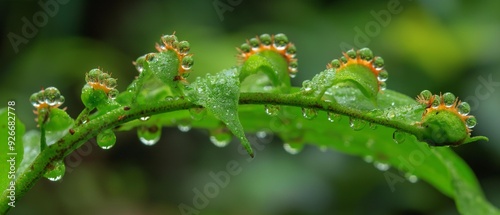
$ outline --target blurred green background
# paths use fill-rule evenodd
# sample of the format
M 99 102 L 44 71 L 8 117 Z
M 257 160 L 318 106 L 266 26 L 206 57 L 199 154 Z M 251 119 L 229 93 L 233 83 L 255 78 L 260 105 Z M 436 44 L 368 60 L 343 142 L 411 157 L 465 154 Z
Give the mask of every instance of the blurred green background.
M 500 1 L 486 1 L 478 2 L 453 0 L 435 1 L 382 0 L 369 2 L 359 1 L 290 0 L 264 1 L 237 0 L 175 1 L 103 1 L 61 0 L 22 1 L 2 0 L 0 10 L 1 55 L 0 62 L 1 101 L 16 100 L 17 114 L 29 129 L 36 129 L 29 96 L 43 87 L 56 86 L 66 98 L 67 112 L 75 118 L 83 108 L 79 98 L 85 74 L 90 69 L 99 67 L 118 78 L 118 89 L 122 90 L 138 74 L 131 62 L 141 55 L 155 51 L 154 45 L 162 34 L 176 33 L 179 39 L 190 41 L 195 60 L 191 78 L 208 73 L 215 73 L 236 63 L 236 47 L 250 37 L 264 33 L 285 33 L 298 48 L 299 73 L 292 83 L 297 86 L 325 68 L 326 63 L 340 55 L 343 48 L 368 46 L 378 55 L 384 57 L 389 75 L 388 88 L 413 96 L 425 88 L 435 92 L 450 91 L 471 104 L 478 123 L 473 134 L 489 136 L 491 142 L 479 142 L 454 149 L 474 170 L 488 199 L 499 208 L 500 204 L 500 135 L 498 131 L 500 99 Z M 180 214 L 179 203 L 193 207 L 194 190 L 203 191 L 206 185 L 214 182 L 209 173 L 223 171 L 231 160 L 238 163 L 242 173 L 232 177 L 226 187 L 210 191 L 216 194 L 204 208 L 194 211 L 203 214 L 267 215 L 293 214 L 457 214 L 454 202 L 423 181 L 398 183 L 392 193 L 383 173 L 362 159 L 310 146 L 297 155 L 288 154 L 283 149 L 281 140 L 271 135 L 265 138 L 265 150 L 259 151 L 255 160 L 248 162 L 246 156 L 237 153 L 237 141 L 222 149 L 210 143 L 207 130 L 191 130 L 185 133 L 175 128 L 164 128 L 160 142 L 150 148 L 141 144 L 133 131 L 118 134 L 118 144 L 109 150 L 101 150 L 92 139 L 66 160 L 67 170 L 62 182 L 53 182 L 43 179 L 11 210 L 11 214 Z M 28 28 L 25 20 L 35 24 L 36 33 Z M 43 5 L 51 2 L 59 6 L 45 9 Z

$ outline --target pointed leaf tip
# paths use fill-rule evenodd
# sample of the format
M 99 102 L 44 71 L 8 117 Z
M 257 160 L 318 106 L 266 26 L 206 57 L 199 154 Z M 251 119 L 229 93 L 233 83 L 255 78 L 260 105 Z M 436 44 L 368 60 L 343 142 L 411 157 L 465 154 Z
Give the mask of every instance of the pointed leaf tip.
M 254 158 L 254 153 L 250 143 L 249 143 L 248 139 L 244 138 L 240 138 L 241 143 L 247 152 L 250 156 L 252 158 Z

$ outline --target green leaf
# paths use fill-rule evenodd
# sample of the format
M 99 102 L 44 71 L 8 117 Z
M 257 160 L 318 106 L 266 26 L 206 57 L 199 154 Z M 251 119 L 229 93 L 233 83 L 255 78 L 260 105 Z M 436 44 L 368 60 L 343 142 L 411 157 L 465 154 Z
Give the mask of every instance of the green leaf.
M 472 171 L 463 160 L 447 147 L 431 147 L 427 143 L 418 141 L 417 137 L 399 131 L 398 144 L 393 140 L 393 136 L 397 129 L 378 125 L 374 127 L 367 123 L 362 130 L 355 130 L 351 128 L 351 120 L 346 116 L 337 117 L 334 122 L 329 122 L 327 112 L 318 110 L 318 116 L 311 120 L 302 117 L 302 111 L 300 107 L 282 106 L 279 116 L 273 117 L 266 115 L 264 105 L 240 105 L 238 113 L 241 123 L 247 132 L 258 132 L 264 130 L 269 130 L 277 134 L 284 140 L 291 139 L 297 148 L 297 144 L 310 144 L 319 147 L 326 147 L 381 164 L 386 164 L 401 171 L 396 173 L 388 172 L 383 173 L 388 185 L 387 189 L 397 189 L 398 183 L 408 175 L 412 175 L 430 184 L 444 194 L 455 200 L 461 213 L 468 214 L 495 214 L 499 211 L 489 204 L 484 197 L 475 177 Z M 411 125 L 420 120 L 424 109 L 412 98 L 394 91 L 386 90 L 378 95 L 376 105 L 367 98 L 360 90 L 346 86 L 334 86 L 324 95 L 328 95 L 343 107 L 355 110 L 360 110 L 365 115 L 382 120 L 389 120 L 403 124 Z M 189 120 L 190 116 L 189 111 L 179 111 L 177 112 L 161 114 L 158 122 L 165 126 L 174 126 L 176 121 Z M 202 121 L 192 121 L 192 127 L 197 128 L 211 129 L 217 126 L 219 120 L 209 113 Z M 122 126 L 121 129 L 127 130 L 137 126 L 139 122 L 133 121 Z M 291 92 L 299 90 L 295 87 Z M 473 205 L 466 203 L 473 201 Z M 476 203 L 479 207 L 473 207 Z
M 7 193 L 13 191 L 14 193 L 16 189 L 12 190 L 13 180 L 18 176 L 16 175 L 19 171 L 18 168 L 23 158 L 24 153 L 23 144 L 23 136 L 25 132 L 25 126 L 19 119 L 15 113 L 15 109 L 9 108 L 4 108 L 0 109 L 0 136 L 1 140 L 0 149 L 0 187 L 4 193 Z
M 466 215 L 485 214 L 500 214 L 500 211 L 492 205 L 486 200 L 476 179 L 472 171 L 468 168 L 466 163 L 454 154 L 450 153 L 452 151 L 443 151 L 442 148 L 435 148 L 433 151 L 437 158 L 441 160 L 441 162 L 445 163 L 447 168 L 447 173 L 451 179 L 451 183 L 454 190 L 454 198 L 459 212 Z
M 218 119 L 225 123 L 228 128 L 235 136 L 239 138 L 242 144 L 250 155 L 253 157 L 253 152 L 246 137 L 242 126 L 239 120 L 238 111 L 239 93 L 240 95 L 239 87 L 240 85 L 238 75 L 239 75 L 236 68 L 225 70 L 215 75 L 208 74 L 205 78 L 198 77 L 196 81 L 189 86 L 189 90 L 187 91 L 188 99 L 194 103 L 204 107 Z
M 178 68 L 181 63 L 179 60 L 176 52 L 172 50 L 156 53 L 148 60 L 149 67 L 154 75 L 160 80 L 168 86 L 174 87 L 177 83 L 176 84 L 175 78 L 178 74 Z
M 41 139 L 40 131 L 36 130 L 28 130 L 23 137 L 24 149 L 24 157 L 22 161 L 19 166 L 17 174 L 18 175 L 22 174 L 29 166 L 30 164 L 34 162 L 35 158 L 39 155 L 40 151 L 40 137 Z
M 64 110 L 56 108 L 51 108 L 50 110 L 49 119 L 45 124 L 45 128 L 46 134 L 45 134 L 47 146 L 49 146 L 55 143 L 56 142 L 69 132 L 69 129 L 73 126 L 74 122 L 74 121 Z

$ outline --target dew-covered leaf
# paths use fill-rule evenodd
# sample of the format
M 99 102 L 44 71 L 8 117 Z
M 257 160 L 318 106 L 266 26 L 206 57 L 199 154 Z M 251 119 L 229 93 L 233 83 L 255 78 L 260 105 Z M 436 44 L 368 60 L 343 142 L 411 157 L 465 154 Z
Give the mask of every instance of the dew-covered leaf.
M 253 156 L 253 152 L 246 137 L 242 126 L 239 120 L 238 109 L 239 97 L 240 93 L 239 88 L 240 85 L 239 80 L 239 74 L 235 68 L 226 70 L 214 75 L 207 74 L 207 76 L 203 78 L 199 78 L 189 86 L 189 90 L 187 91 L 188 99 L 194 103 L 203 106 L 217 118 L 222 121 L 235 136 L 238 137 L 242 144 L 250 155 Z
M 317 116 L 312 120 L 304 118 L 301 108 L 297 107 L 281 106 L 279 114 L 270 116 L 266 113 L 264 105 L 240 105 L 238 113 L 242 124 L 247 132 L 256 133 L 263 130 L 267 130 L 276 134 L 295 149 L 301 149 L 300 144 L 309 144 L 321 148 L 325 147 L 356 156 L 371 162 L 396 169 L 387 171 L 381 173 L 387 183 L 387 190 L 398 189 L 399 183 L 411 183 L 405 178 L 409 175 L 428 183 L 444 194 L 454 199 L 459 207 L 463 207 L 466 209 L 458 209 L 465 214 L 494 214 L 499 212 L 486 201 L 482 192 L 472 171 L 465 162 L 448 147 L 430 147 L 427 143 L 418 141 L 415 136 L 399 132 L 395 129 L 379 125 L 371 125 L 367 124 L 361 129 L 353 129 L 349 118 L 341 115 L 330 116 L 324 111 L 317 110 Z M 376 104 L 370 101 L 363 93 L 348 86 L 332 88 L 328 94 L 343 106 L 363 111 L 368 115 L 378 118 L 384 118 L 410 125 L 420 120 L 424 109 L 412 98 L 391 90 L 386 90 L 377 96 Z M 175 121 L 190 119 L 189 111 L 178 111 L 159 115 L 160 118 L 158 122 L 165 126 L 175 126 Z M 218 118 L 209 112 L 201 121 L 191 121 L 192 128 L 215 129 L 218 125 Z M 121 127 L 122 130 L 127 130 L 137 126 L 139 122 L 133 121 Z M 465 204 L 472 199 L 474 204 Z M 292 92 L 300 89 L 294 88 Z M 329 116 L 333 122 L 329 122 Z M 471 207 L 475 204 L 479 207 Z

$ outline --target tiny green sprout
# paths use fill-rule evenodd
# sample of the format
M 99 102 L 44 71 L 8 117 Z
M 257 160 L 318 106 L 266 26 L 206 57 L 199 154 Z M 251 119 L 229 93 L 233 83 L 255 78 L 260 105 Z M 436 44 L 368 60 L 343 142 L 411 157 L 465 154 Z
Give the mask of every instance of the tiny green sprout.
M 432 94 L 429 90 L 424 90 L 417 98 L 418 102 L 427 106 L 422 116 L 422 120 L 418 124 L 422 127 L 424 132 L 420 139 L 434 146 L 457 146 L 471 141 L 473 138 L 470 137 L 472 129 L 477 123 L 475 116 L 468 115 L 470 108 L 468 104 L 464 102 L 460 102 L 452 93 L 446 93 L 440 96 L 436 95 L 431 96 Z M 474 137 L 477 139 L 486 139 L 483 137 Z
M 364 48 L 357 51 L 353 49 L 347 51 L 338 59 L 334 59 L 327 65 L 327 69 L 334 69 L 335 73 L 335 76 L 330 86 L 336 85 L 341 86 L 348 86 L 359 89 L 362 93 L 374 103 L 376 103 L 378 92 L 386 89 L 386 84 L 385 82 L 388 78 L 388 72 L 377 65 L 377 59 L 382 59 L 379 57 L 373 57 L 373 53 L 369 48 Z M 324 93 L 323 89 L 320 95 Z
M 82 89 L 81 99 L 85 106 L 90 109 L 109 104 L 108 99 L 113 99 L 117 96 L 118 92 L 115 88 L 117 87 L 117 83 L 116 79 L 112 78 L 110 74 L 106 73 L 99 69 L 92 69 L 87 73 L 86 78 L 87 82 Z

